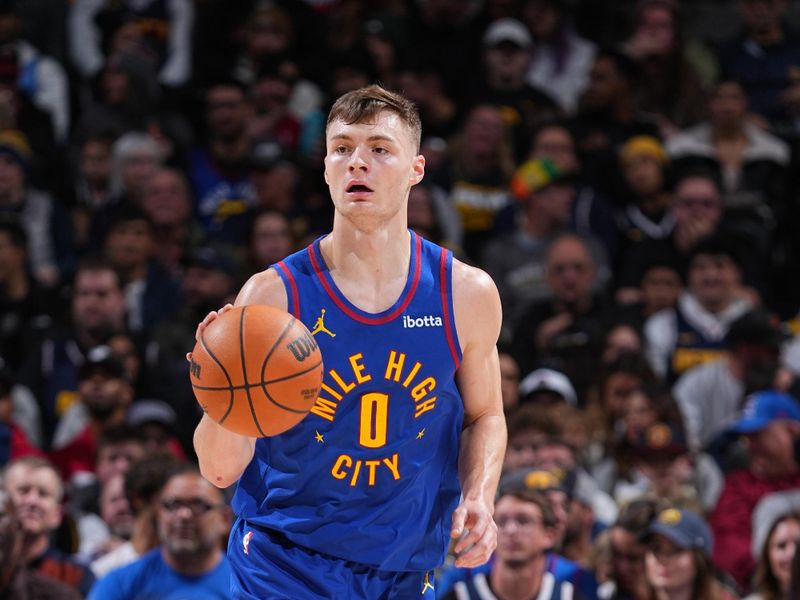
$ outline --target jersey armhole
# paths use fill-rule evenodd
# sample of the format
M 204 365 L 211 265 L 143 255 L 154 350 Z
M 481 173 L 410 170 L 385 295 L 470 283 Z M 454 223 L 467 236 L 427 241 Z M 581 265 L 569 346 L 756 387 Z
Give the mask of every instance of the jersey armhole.
M 444 248 L 441 248 L 439 264 L 440 271 L 439 275 L 440 293 L 446 336 L 449 349 L 456 369 L 460 366 L 462 354 L 455 324 L 455 316 L 453 304 L 452 275 L 452 271 L 453 257 L 452 253 Z
M 273 266 L 283 282 L 287 295 L 289 312 L 297 319 L 300 320 L 300 301 L 297 283 L 292 272 L 284 261 L 280 261 Z

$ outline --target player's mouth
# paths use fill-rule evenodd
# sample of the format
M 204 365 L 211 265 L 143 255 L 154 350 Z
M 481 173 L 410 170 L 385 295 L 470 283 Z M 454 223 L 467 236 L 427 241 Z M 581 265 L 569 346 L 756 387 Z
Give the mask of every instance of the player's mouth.
M 352 198 L 365 198 L 369 196 L 373 191 L 371 188 L 362 182 L 358 181 L 353 181 L 347 184 L 346 191 L 347 195 Z

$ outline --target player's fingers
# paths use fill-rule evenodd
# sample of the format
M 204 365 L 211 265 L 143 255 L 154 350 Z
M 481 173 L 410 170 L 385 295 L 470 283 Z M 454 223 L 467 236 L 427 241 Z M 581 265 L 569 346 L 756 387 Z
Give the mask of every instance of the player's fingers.
M 230 310 L 233 309 L 233 305 L 229 303 L 222 307 L 217 311 L 216 311 L 218 316 L 221 315 Z
M 492 522 L 486 529 L 480 539 L 462 554 L 456 558 L 455 565 L 462 568 L 471 568 L 479 566 L 487 562 L 496 548 L 497 542 L 497 532 L 496 525 Z
M 457 538 L 461 536 L 464 530 L 465 521 L 467 513 L 465 507 L 459 505 L 453 513 L 451 531 L 451 538 Z
M 458 541 L 454 548 L 455 554 L 460 554 L 479 541 L 485 534 L 489 521 L 488 517 L 470 515 L 470 517 L 465 525 L 469 532 Z
M 191 363 L 192 361 L 192 352 L 187 352 L 186 355 L 186 360 Z

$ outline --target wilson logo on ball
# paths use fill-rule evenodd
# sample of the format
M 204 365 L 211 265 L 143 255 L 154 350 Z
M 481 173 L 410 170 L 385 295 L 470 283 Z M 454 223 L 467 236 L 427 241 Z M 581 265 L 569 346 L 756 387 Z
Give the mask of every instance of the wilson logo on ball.
M 201 375 L 201 366 L 194 360 L 192 360 L 190 364 L 190 371 L 191 375 L 198 379 L 200 379 Z
M 287 344 L 286 347 L 299 362 L 303 362 L 307 358 L 318 348 L 317 344 L 313 337 L 309 334 L 304 334 Z

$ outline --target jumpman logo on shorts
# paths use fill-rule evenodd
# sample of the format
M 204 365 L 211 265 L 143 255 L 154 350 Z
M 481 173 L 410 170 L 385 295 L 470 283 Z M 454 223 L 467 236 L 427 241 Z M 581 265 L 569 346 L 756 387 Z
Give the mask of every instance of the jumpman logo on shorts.
M 430 581 L 430 572 L 426 572 L 422 590 L 421 595 L 425 595 L 428 589 L 435 593 L 434 585 Z
M 317 319 L 312 330 L 312 335 L 322 332 L 327 334 L 332 338 L 336 337 L 336 334 L 327 329 L 324 324 L 324 318 L 326 310 L 323 308 L 320 315 Z

